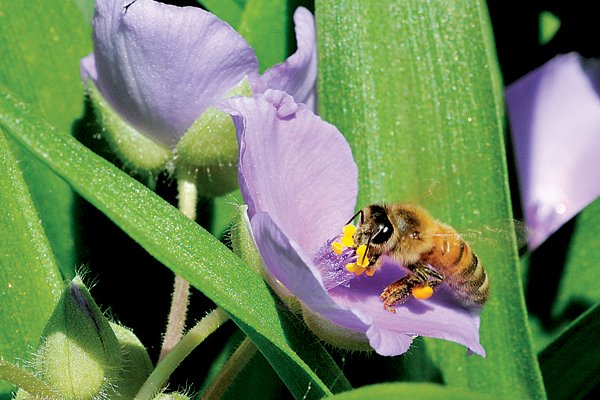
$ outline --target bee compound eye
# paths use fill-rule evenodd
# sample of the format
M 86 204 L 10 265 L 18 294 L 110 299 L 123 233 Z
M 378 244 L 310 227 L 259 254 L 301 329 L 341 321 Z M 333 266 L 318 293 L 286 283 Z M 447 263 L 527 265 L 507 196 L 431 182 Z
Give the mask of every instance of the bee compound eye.
M 385 222 L 378 225 L 378 230 L 371 239 L 371 243 L 376 244 L 382 244 L 389 240 L 393 233 L 393 228 L 389 222 Z

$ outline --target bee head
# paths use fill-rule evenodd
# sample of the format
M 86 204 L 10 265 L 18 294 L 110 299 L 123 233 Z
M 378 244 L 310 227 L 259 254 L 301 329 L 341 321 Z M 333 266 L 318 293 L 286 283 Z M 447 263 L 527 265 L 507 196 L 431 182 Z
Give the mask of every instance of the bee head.
M 389 241 L 394 232 L 394 228 L 386 213 L 385 208 L 379 205 L 372 205 L 360 211 L 361 219 L 355 237 L 356 243 L 359 245 L 363 244 L 374 245 L 382 245 Z

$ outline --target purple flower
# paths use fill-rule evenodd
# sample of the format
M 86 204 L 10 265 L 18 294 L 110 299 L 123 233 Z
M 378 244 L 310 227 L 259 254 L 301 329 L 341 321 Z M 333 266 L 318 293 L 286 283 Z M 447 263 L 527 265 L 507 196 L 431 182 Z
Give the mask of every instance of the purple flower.
M 461 308 L 447 291 L 444 283 L 428 301 L 409 300 L 396 308 L 396 314 L 385 310 L 379 296 L 383 288 L 406 274 L 399 265 L 389 262 L 372 276 L 354 276 L 344 270 L 344 257 L 336 257 L 330 248 L 331 241 L 338 238 L 343 226 L 354 213 L 357 193 L 357 169 L 347 142 L 336 128 L 317 117 L 304 104 L 296 104 L 291 97 L 280 91 L 270 90 L 253 98 L 238 97 L 222 101 L 219 107 L 231 114 L 236 128 L 240 150 L 238 177 L 243 197 L 248 207 L 248 215 L 254 238 L 269 275 L 301 302 L 306 322 L 323 338 L 341 347 L 362 348 L 367 344 L 381 355 L 397 355 L 406 352 L 415 336 L 422 335 L 454 341 L 467 346 L 471 351 L 481 355 L 486 354 L 479 342 L 479 311 Z
M 598 154 L 600 147 L 600 61 L 582 59 L 576 52 L 557 57 L 509 86 L 506 91 L 508 110 L 520 179 L 521 193 L 526 222 L 531 232 L 529 240 L 530 249 L 534 249 L 571 218 L 600 195 L 600 158 Z
M 81 61 L 83 80 L 91 79 L 109 104 L 137 130 L 160 144 L 171 148 L 175 146 L 190 127 L 202 114 L 246 78 L 255 92 L 261 92 L 270 87 L 287 90 L 300 102 L 315 104 L 316 56 L 314 21 L 309 11 L 300 7 L 294 14 L 299 50 L 284 63 L 267 70 L 263 76 L 258 76 L 258 63 L 253 50 L 235 30 L 212 14 L 195 7 L 178 7 L 147 0 L 97 0 L 94 21 L 94 52 Z

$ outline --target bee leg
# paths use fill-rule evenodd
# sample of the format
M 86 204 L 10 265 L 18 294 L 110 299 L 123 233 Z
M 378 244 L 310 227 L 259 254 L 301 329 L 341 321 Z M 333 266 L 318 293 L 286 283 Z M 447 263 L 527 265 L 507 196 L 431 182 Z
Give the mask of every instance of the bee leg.
M 388 311 L 395 313 L 397 312 L 393 307 L 399 303 L 403 303 L 408 298 L 414 288 L 428 282 L 417 275 L 412 275 L 412 274 L 404 277 L 386 287 L 380 296 L 384 304 L 384 308 Z
M 429 286 L 433 288 L 437 286 L 442 283 L 445 278 L 444 275 L 440 274 L 431 268 L 424 264 L 420 263 L 418 263 L 411 265 L 407 266 L 407 268 L 422 279 Z

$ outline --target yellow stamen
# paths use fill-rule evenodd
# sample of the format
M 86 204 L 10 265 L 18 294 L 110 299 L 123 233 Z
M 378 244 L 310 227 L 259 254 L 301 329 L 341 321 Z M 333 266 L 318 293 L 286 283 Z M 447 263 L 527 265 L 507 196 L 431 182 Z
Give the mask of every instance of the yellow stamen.
M 350 272 L 358 276 L 363 274 L 362 273 L 365 271 L 364 268 L 363 268 L 359 266 L 355 263 L 350 263 L 346 265 L 346 269 Z
M 341 241 L 342 244 L 347 247 L 352 247 L 355 245 L 354 240 L 354 235 L 356 231 L 356 227 L 353 225 L 349 224 L 345 226 L 344 226 L 342 230 L 343 234 Z
M 356 227 L 354 225 L 350 224 L 344 226 L 342 230 L 344 236 L 352 236 L 354 235 L 356 231 Z
M 338 255 L 342 253 L 344 247 L 342 243 L 338 242 L 333 242 L 331 246 L 332 246 L 333 252 Z
M 360 245 L 356 250 L 356 253 L 359 258 L 362 258 L 366 252 L 366 245 L 362 244 L 364 245 Z
M 343 235 L 340 240 L 342 244 L 346 247 L 353 247 L 354 245 L 354 238 L 351 236 L 349 236 Z
M 421 300 L 425 300 L 429 298 L 433 295 L 433 288 L 432 288 L 428 286 L 423 286 L 425 287 L 417 287 L 413 288 L 412 293 L 415 298 Z
M 365 255 L 366 251 L 366 245 L 361 245 L 356 249 L 357 259 L 357 264 L 363 268 L 369 266 L 369 260 L 367 256 Z
M 373 268 L 366 268 L 365 271 L 366 275 L 369 276 L 369 277 L 374 275 L 375 271 L 375 269 Z
M 364 256 L 365 257 L 359 257 L 356 262 L 358 265 L 364 268 L 368 267 L 369 265 L 369 261 L 368 257 Z

